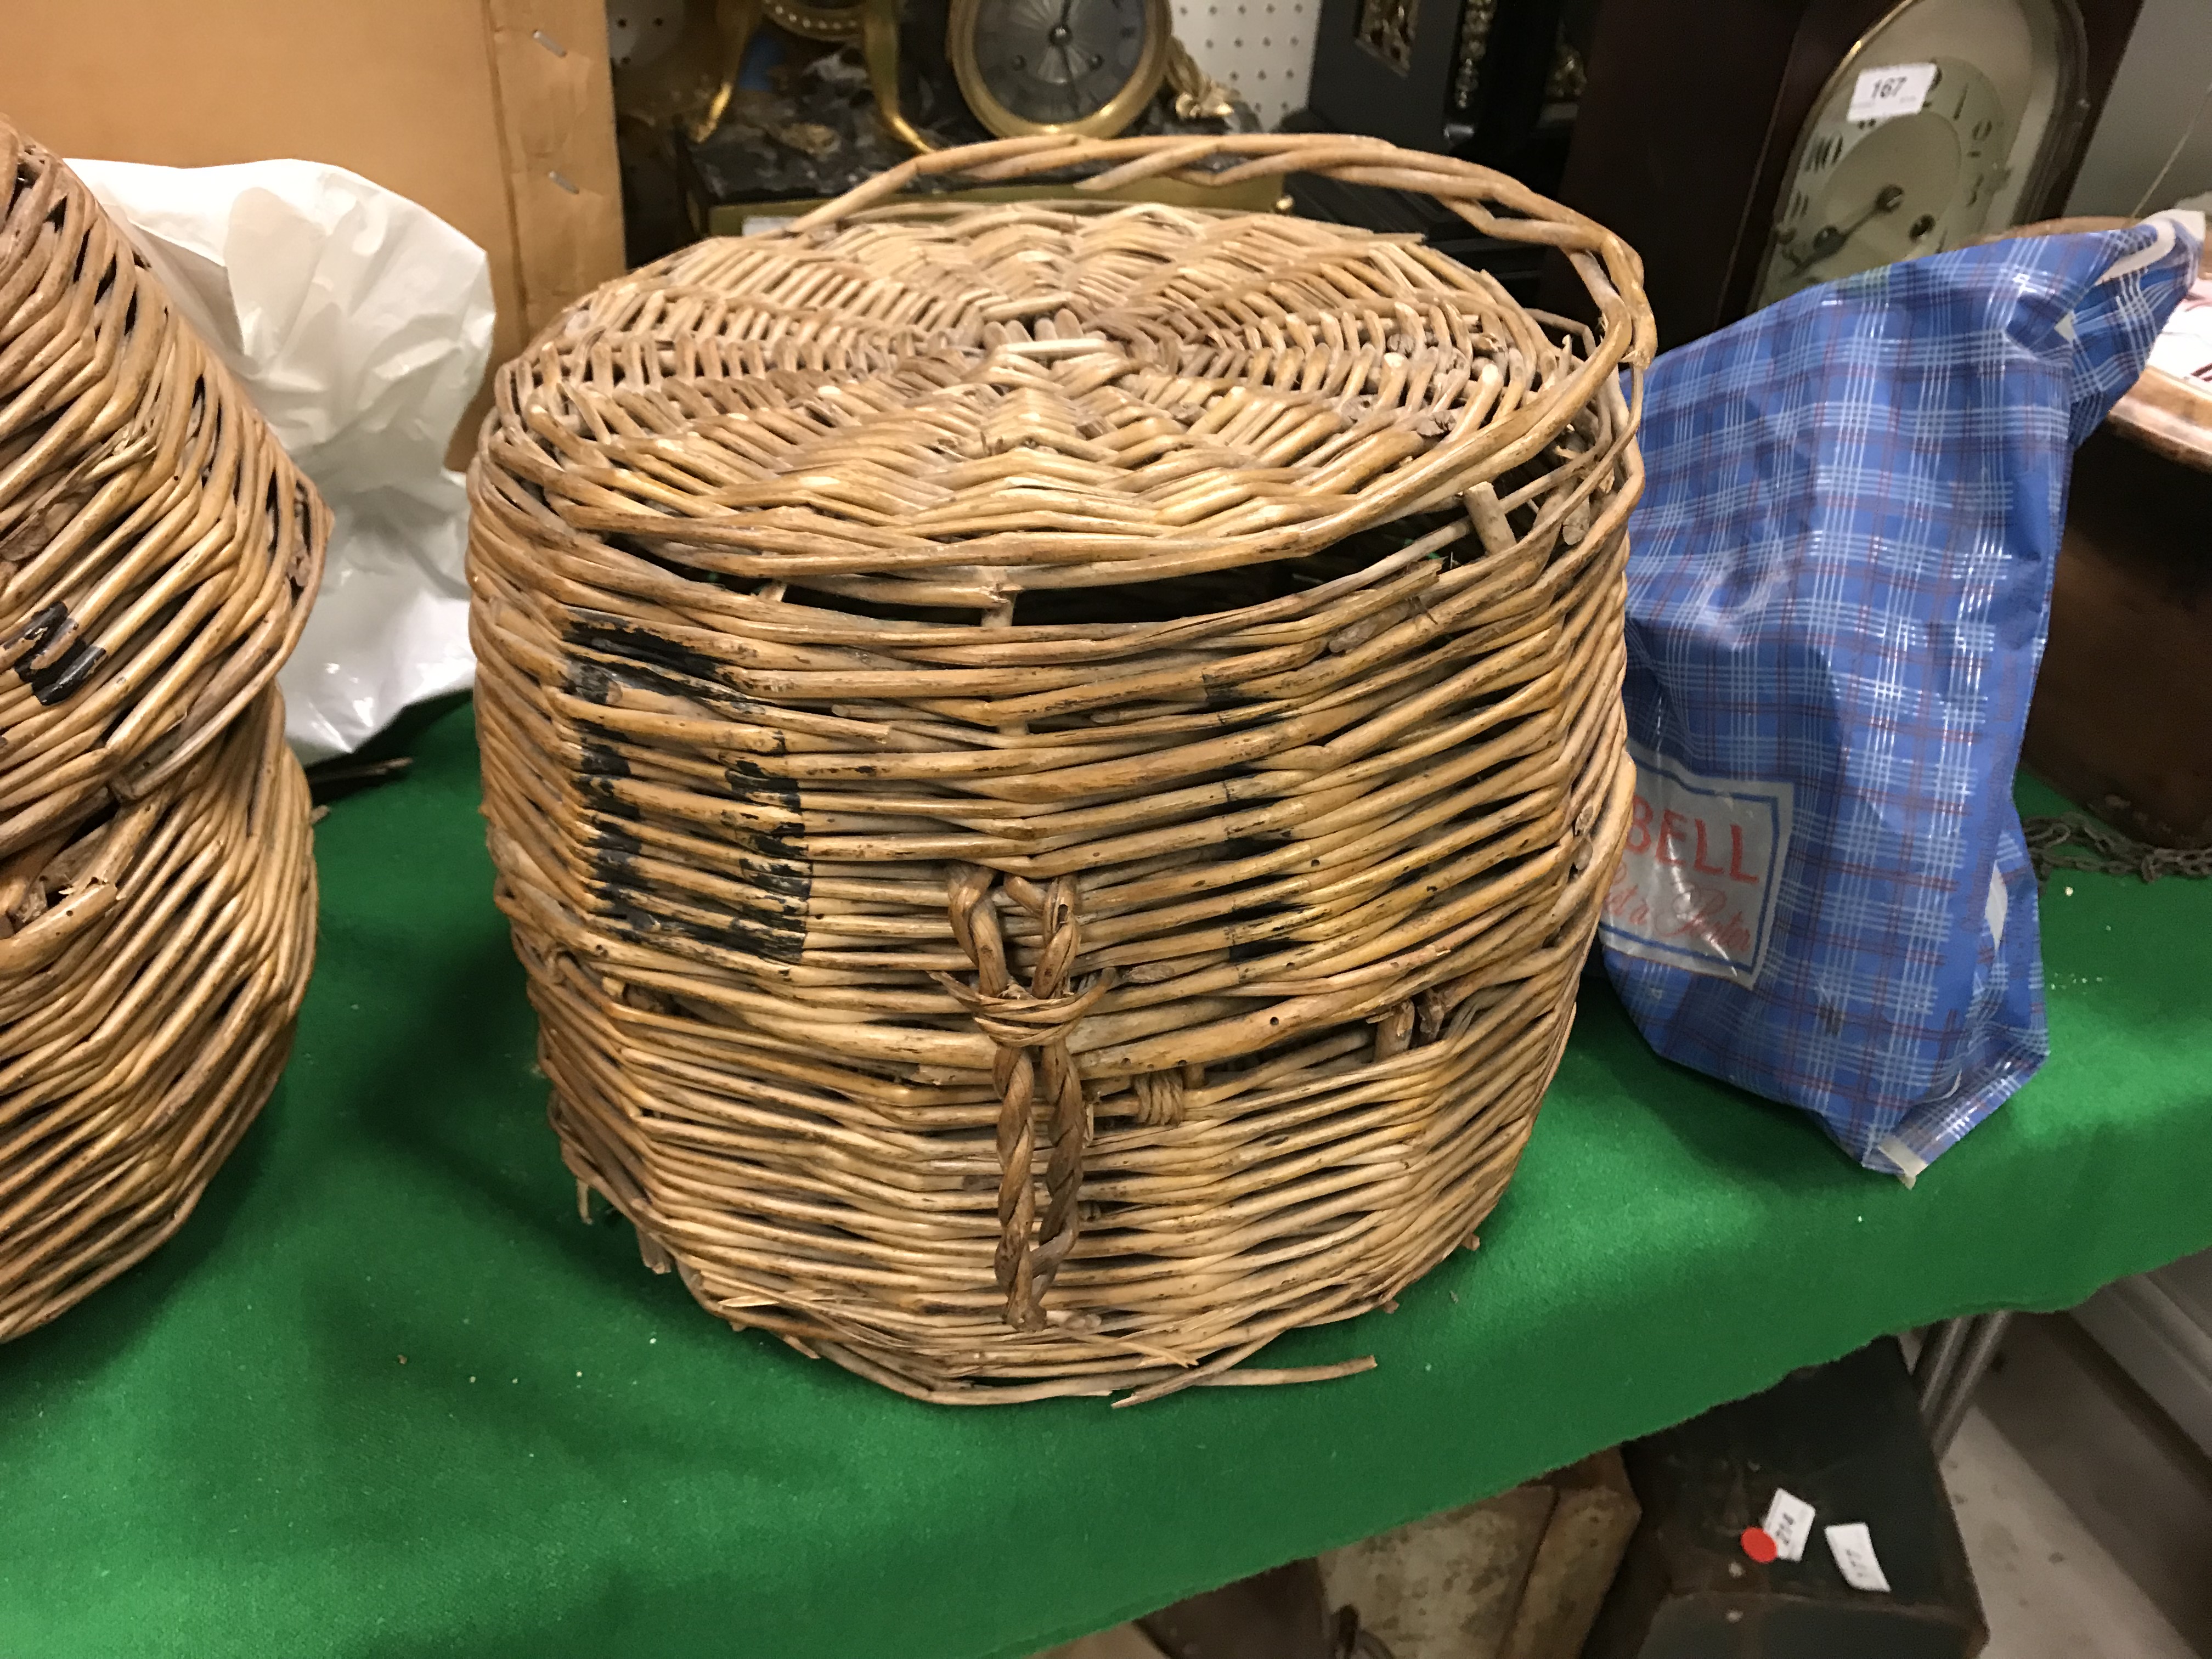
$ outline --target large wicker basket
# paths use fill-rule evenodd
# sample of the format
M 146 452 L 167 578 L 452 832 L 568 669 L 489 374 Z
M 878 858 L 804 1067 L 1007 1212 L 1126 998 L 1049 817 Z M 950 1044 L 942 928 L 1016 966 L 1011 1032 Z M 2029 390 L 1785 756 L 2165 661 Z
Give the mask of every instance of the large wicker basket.
M 1555 1065 L 1632 793 L 1620 716 L 1624 523 L 1640 484 L 1633 413 L 1653 335 L 1634 256 L 1600 228 L 1485 170 L 1357 138 L 1018 140 L 919 158 L 773 237 L 704 243 L 601 289 L 505 368 L 471 479 L 479 720 L 498 890 L 529 976 L 563 1153 L 711 1311 L 925 1400 L 972 1403 L 1327 1374 L 1231 1370 L 1281 1332 L 1375 1308 L 1462 1243 L 1499 1198 Z M 1079 161 L 1109 164 L 1095 185 L 1166 173 L 1204 185 L 1302 170 L 1432 195 L 1489 233 L 1559 248 L 1589 289 L 1597 329 L 1523 312 L 1495 282 L 1408 240 L 1286 218 L 1114 204 L 878 205 L 922 170 L 1003 183 Z
M 315 912 L 306 780 L 284 744 L 283 705 L 270 682 L 300 631 L 319 576 L 330 517 L 240 390 L 180 319 L 129 241 L 66 167 L 0 121 L 0 1340 L 49 1320 L 149 1251 L 176 1228 L 275 1085 L 309 969 Z

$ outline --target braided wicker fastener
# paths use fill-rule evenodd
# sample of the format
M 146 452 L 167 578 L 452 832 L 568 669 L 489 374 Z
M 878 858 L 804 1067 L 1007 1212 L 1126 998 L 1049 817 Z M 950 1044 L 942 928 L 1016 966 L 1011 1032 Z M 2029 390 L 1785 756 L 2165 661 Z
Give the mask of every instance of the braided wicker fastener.
M 948 910 L 956 940 L 977 969 L 973 988 L 941 971 L 933 976 L 975 1015 L 976 1026 L 997 1046 L 992 1076 L 1001 1101 L 996 1141 L 1001 1171 L 998 1211 L 1002 1234 L 994 1261 L 994 1279 L 1006 1298 L 1006 1318 L 1018 1330 L 1043 1328 L 1042 1297 L 1075 1241 L 1079 1225 L 1077 1198 L 1089 1127 L 1089 1107 L 1067 1045 L 1073 1033 L 1115 981 L 1109 970 L 1077 993 L 1066 988 L 1079 944 L 1074 881 L 1063 876 L 1043 889 L 1018 878 L 1009 878 L 1004 890 L 1039 921 L 1044 938 L 1027 992 L 1012 981 L 992 902 L 994 872 L 972 865 L 959 867 L 948 886 Z M 1040 1069 L 1053 1132 L 1046 1178 L 1048 1200 L 1041 1233 L 1033 1238 L 1035 1117 Z

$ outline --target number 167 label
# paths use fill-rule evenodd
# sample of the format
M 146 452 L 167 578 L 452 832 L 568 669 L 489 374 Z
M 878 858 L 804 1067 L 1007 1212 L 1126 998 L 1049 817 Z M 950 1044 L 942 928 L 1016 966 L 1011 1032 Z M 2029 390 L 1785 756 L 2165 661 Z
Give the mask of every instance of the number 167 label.
M 1850 121 L 1879 121 L 1916 113 L 1923 107 L 1937 75 L 1937 66 L 1933 62 L 1881 66 L 1861 71 L 1856 81 L 1848 112 Z

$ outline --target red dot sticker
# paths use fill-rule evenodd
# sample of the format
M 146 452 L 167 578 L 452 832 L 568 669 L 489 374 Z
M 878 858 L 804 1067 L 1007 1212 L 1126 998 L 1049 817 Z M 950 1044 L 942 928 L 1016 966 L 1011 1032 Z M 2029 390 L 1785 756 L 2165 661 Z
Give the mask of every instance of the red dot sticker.
M 1744 1529 L 1739 1540 L 1744 1553 L 1755 1562 L 1766 1565 L 1777 1559 L 1778 1553 L 1777 1541 L 1762 1528 L 1754 1526 Z

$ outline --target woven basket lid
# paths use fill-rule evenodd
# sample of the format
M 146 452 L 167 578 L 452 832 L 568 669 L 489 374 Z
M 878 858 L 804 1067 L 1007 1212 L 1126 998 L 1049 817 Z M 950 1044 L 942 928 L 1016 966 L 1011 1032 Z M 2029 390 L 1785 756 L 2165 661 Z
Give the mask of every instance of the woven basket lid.
M 1297 556 L 1370 526 L 1438 507 L 1540 456 L 1622 366 L 1647 362 L 1655 339 L 1634 255 L 1601 228 L 1486 169 L 1361 138 L 1261 136 L 1194 141 L 1025 139 L 918 157 L 774 235 L 704 242 L 602 288 L 561 320 L 502 378 L 485 459 L 530 484 L 572 529 L 615 538 L 718 577 L 777 580 L 895 604 L 991 609 L 1019 590 L 1122 583 Z M 1301 171 L 1429 194 L 1490 235 L 1559 248 L 1589 289 L 1596 331 L 1525 311 L 1494 279 L 1407 238 L 1291 217 L 1109 201 L 878 206 L 921 173 L 956 171 L 992 183 L 1065 169 L 1074 160 L 1107 166 L 1081 187 L 1096 191 L 1157 175 L 1200 186 Z

